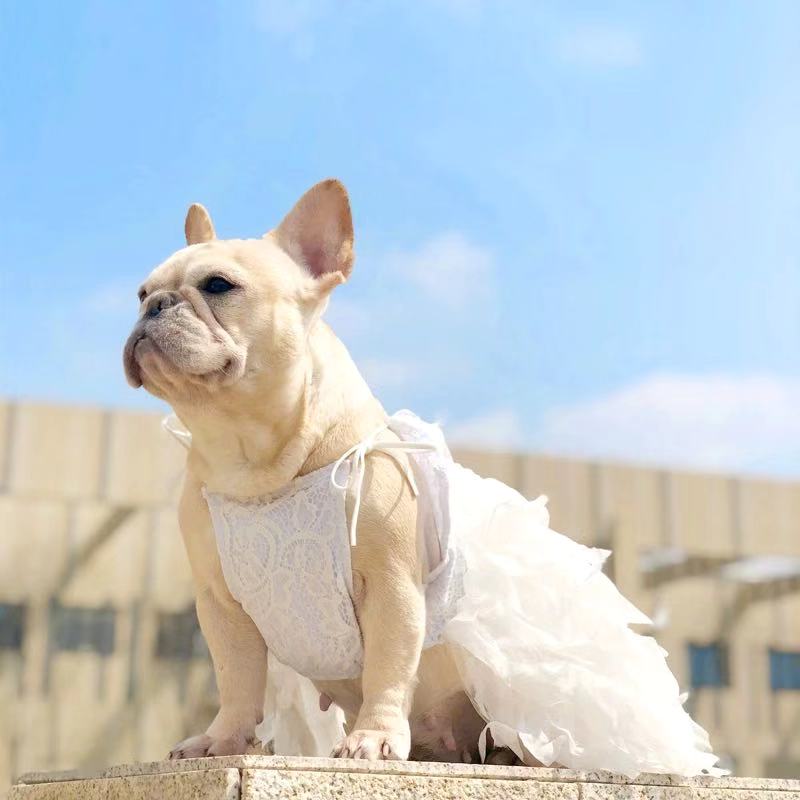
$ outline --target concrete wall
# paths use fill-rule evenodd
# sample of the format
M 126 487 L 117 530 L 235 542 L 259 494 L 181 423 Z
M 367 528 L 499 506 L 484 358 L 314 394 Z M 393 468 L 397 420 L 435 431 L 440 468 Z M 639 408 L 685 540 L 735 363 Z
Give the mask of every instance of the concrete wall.
M 191 585 L 173 508 L 183 467 L 183 451 L 162 433 L 157 415 L 9 403 L 0 406 L 0 602 L 6 610 L 5 629 L 9 629 L 9 607 L 20 607 L 23 619 L 21 648 L 0 638 L 0 787 L 9 783 L 12 775 L 38 765 L 61 768 L 163 757 L 175 741 L 208 722 L 215 702 L 213 676 L 203 648 L 158 654 L 158 633 L 194 616 Z M 104 618 L 90 611 L 105 610 Z
M 29 769 L 92 768 L 113 762 L 161 758 L 178 738 L 201 729 L 216 709 L 213 678 L 202 643 L 194 630 L 191 585 L 173 510 L 185 452 L 161 430 L 159 415 L 0 402 L 0 788 L 13 776 Z M 747 586 L 720 580 L 719 565 L 757 554 L 799 555 L 800 485 L 668 472 L 521 454 L 499 454 L 463 451 L 456 456 L 478 472 L 507 481 L 531 497 L 544 493 L 551 498 L 552 526 L 585 543 L 614 549 L 609 569 L 624 592 L 648 613 L 667 611 L 670 621 L 657 634 L 683 687 L 690 688 L 687 645 L 724 641 L 729 655 L 731 686 L 695 690 L 690 701 L 699 722 L 711 730 L 717 748 L 730 756 L 740 774 L 785 776 L 800 773 L 800 692 L 772 692 L 769 687 L 768 652 L 771 647 L 800 651 L 800 591 L 793 580 Z M 690 556 L 672 568 L 645 572 L 640 567 L 643 553 L 681 548 Z

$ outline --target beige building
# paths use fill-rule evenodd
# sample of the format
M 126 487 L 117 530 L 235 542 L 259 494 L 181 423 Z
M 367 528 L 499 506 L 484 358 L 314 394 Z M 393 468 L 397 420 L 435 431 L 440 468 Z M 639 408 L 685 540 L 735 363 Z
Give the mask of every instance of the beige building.
M 161 758 L 178 738 L 200 731 L 216 708 L 213 677 L 195 620 L 188 569 L 176 525 L 174 505 L 182 470 L 183 450 L 161 430 L 158 415 L 8 402 L 0 404 L 0 793 L 14 775 L 26 770 L 100 766 L 114 762 Z M 800 535 L 800 485 L 584 462 L 526 454 L 461 453 L 456 458 L 485 475 L 498 477 L 531 497 L 544 493 L 550 497 L 553 526 L 585 543 L 614 549 L 608 570 L 625 594 L 653 617 L 656 631 L 696 717 L 739 775 L 800 776 Z

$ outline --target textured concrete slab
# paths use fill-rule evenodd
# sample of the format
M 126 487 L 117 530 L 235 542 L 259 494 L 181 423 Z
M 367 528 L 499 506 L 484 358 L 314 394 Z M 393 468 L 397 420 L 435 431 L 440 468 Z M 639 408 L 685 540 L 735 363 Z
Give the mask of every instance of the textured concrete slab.
M 645 775 L 630 779 L 605 773 L 587 773 L 565 770 L 401 762 L 372 763 L 342 760 L 255 756 L 232 757 L 122 765 L 94 773 L 31 773 L 21 777 L 12 790 L 9 800 L 50 800 L 54 798 L 93 800 L 148 800 L 158 798 L 195 798 L 199 800 L 272 800 L 289 797 L 299 800 L 403 800 L 420 797 L 432 800 L 459 798 L 466 800 L 532 799 L 547 800 L 750 800 L 800 800 L 800 780 L 775 780 L 740 778 L 704 778 L 690 779 L 659 775 Z
M 238 800 L 241 796 L 241 775 L 238 769 L 210 769 L 193 772 L 170 772 L 101 778 L 56 780 L 31 784 L 17 783 L 10 791 L 9 800 L 92 800 L 96 798 L 104 800 L 154 800 L 162 798 L 173 800 Z
M 581 790 L 580 800 L 787 800 L 796 796 L 796 792 L 792 790 L 786 791 L 778 789 L 758 788 L 722 788 L 687 786 L 628 785 L 621 786 L 594 784 L 583 784 Z
M 290 797 L 294 800 L 318 800 L 330 798 L 345 800 L 404 800 L 414 798 L 476 800 L 580 800 L 580 784 L 492 778 L 437 777 L 408 774 L 393 774 L 362 772 L 336 772 L 265 770 L 244 770 L 242 774 L 242 800 L 277 800 Z

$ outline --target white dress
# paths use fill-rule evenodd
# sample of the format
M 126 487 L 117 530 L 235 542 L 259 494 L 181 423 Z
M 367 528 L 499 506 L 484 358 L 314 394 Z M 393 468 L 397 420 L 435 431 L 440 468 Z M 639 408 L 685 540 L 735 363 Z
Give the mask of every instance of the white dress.
M 530 501 L 499 481 L 482 478 L 453 462 L 439 430 L 406 411 L 390 417 L 388 427 L 404 441 L 426 447 L 408 454 L 414 469 L 410 479 L 419 495 L 419 526 L 431 570 L 426 586 L 427 626 L 425 645 L 450 644 L 467 692 L 497 746 L 509 746 L 523 761 L 586 770 L 607 770 L 631 776 L 647 771 L 683 775 L 720 774 L 705 731 L 685 712 L 678 684 L 665 662 L 665 653 L 652 637 L 635 633 L 629 625 L 650 623 L 648 618 L 625 599 L 601 570 L 609 552 L 583 546 L 550 529 L 545 497 Z M 270 651 L 271 675 L 280 674 L 281 687 L 271 686 L 272 712 L 261 731 L 262 740 L 271 739 L 276 752 L 322 756 L 341 732 L 341 716 L 317 711 L 314 687 L 304 678 L 332 679 L 357 676 L 364 652 L 350 597 L 352 592 L 344 488 L 360 493 L 364 458 L 375 449 L 392 454 L 378 433 L 334 464 L 298 479 L 276 495 L 246 503 L 206 492 L 228 587 L 259 627 Z

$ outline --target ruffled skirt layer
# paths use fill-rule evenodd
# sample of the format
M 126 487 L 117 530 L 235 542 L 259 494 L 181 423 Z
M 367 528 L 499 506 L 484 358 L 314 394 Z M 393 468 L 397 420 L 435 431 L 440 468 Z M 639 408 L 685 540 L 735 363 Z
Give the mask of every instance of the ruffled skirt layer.
M 583 546 L 550 529 L 545 497 L 531 502 L 497 480 L 484 479 L 455 464 L 450 477 L 453 531 L 466 564 L 465 591 L 456 615 L 444 629 L 444 641 L 453 648 L 467 692 L 490 728 L 495 745 L 510 747 L 523 761 L 586 770 L 607 770 L 631 776 L 645 771 L 683 775 L 719 774 L 706 732 L 685 712 L 678 685 L 665 661 L 666 653 L 652 637 L 636 634 L 629 625 L 650 623 L 648 618 L 625 599 L 601 570 L 609 552 Z

